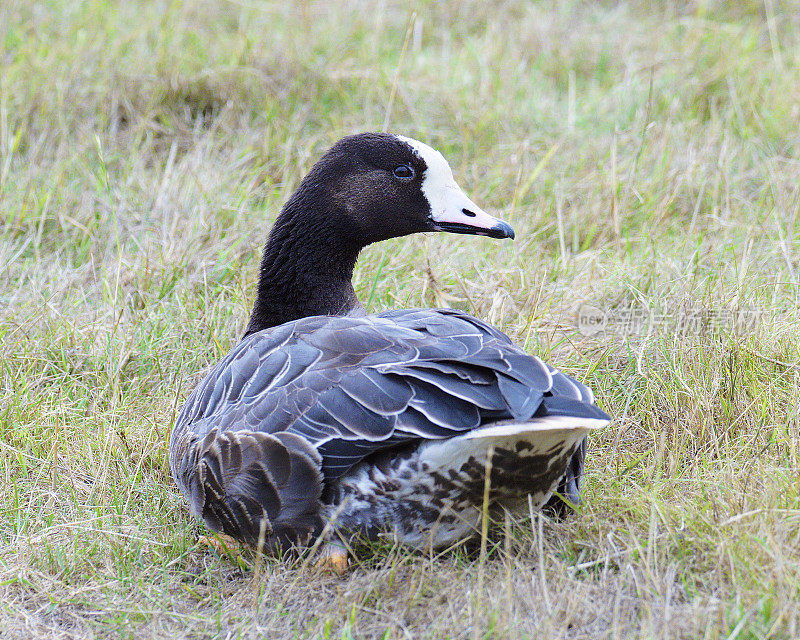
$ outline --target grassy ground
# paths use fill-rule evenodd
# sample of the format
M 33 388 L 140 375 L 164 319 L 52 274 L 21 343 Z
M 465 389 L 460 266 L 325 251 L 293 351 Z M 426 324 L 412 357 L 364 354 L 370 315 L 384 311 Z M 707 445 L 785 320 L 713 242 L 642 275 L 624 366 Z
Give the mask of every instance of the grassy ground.
M 800 228 L 800 20 L 796 2 L 775 0 L 672 2 L 427 2 L 415 7 L 393 2 L 330 3 L 26 1 L 0 3 L 0 634 L 3 638 L 800 638 L 800 424 L 796 402 L 800 371 Z M 449 236 L 411 237 L 366 250 L 356 273 L 357 290 L 370 309 L 445 304 L 466 308 L 591 385 L 615 423 L 591 440 L 585 508 L 563 523 L 537 519 L 503 525 L 484 556 L 461 549 L 434 558 L 385 547 L 340 580 L 296 563 L 225 558 L 195 544 L 198 531 L 168 473 L 166 446 L 175 412 L 202 368 L 220 357 L 241 335 L 251 302 L 261 244 L 281 204 L 320 153 L 343 134 L 385 126 L 442 149 L 467 194 L 515 226 L 515 243 Z M 664 319 L 646 330 L 583 335 L 575 319 L 584 302 L 605 310 L 648 309 Z M 680 325 L 681 314 L 746 309 L 758 314 L 756 326 L 733 331 Z

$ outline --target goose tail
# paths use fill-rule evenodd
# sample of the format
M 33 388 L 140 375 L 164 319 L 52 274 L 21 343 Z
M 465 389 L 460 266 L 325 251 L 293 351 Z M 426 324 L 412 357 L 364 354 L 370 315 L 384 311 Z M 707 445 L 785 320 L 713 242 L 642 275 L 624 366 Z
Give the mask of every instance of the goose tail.
M 580 494 L 586 450 L 586 436 L 588 432 L 601 428 L 608 424 L 609 420 L 604 414 L 589 416 L 546 415 L 534 417 L 524 421 L 505 421 L 493 423 L 456 437 L 429 444 L 421 456 L 432 468 L 454 470 L 461 483 L 471 488 L 472 493 L 482 492 L 487 471 L 491 470 L 489 480 L 492 500 L 511 505 L 530 495 L 536 508 L 548 506 L 561 515 L 572 505 L 580 504 Z

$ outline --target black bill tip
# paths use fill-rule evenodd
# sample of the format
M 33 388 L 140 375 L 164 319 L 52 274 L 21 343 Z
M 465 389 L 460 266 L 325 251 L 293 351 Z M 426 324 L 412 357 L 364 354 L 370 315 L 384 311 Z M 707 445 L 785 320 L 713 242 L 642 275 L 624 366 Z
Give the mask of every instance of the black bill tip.
M 496 225 L 489 230 L 489 237 L 502 239 L 506 238 L 511 239 L 515 239 L 515 233 L 512 227 L 504 221 L 499 221 Z

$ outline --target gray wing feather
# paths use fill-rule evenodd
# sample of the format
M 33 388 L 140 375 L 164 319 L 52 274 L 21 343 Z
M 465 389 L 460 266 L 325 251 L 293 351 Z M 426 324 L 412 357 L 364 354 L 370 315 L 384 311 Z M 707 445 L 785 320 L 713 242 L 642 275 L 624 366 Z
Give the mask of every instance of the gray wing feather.
M 301 437 L 320 452 L 325 481 L 330 482 L 364 457 L 385 448 L 420 439 L 441 439 L 474 428 L 487 421 L 506 418 L 527 419 L 539 412 L 573 410 L 583 415 L 594 398 L 588 388 L 518 348 L 502 332 L 458 310 L 398 310 L 367 317 L 306 318 L 250 335 L 228 354 L 197 387 L 179 415 L 173 439 L 187 433 L 203 435 L 215 427 L 219 432 L 245 430 L 269 434 L 284 432 Z M 549 398 L 571 399 L 575 405 L 553 405 Z
M 381 415 L 397 415 L 403 412 L 408 405 L 414 394 L 411 385 L 400 376 L 394 378 L 386 375 L 373 368 L 366 368 L 355 372 L 350 376 L 343 378 L 341 384 L 341 390 L 368 410 Z

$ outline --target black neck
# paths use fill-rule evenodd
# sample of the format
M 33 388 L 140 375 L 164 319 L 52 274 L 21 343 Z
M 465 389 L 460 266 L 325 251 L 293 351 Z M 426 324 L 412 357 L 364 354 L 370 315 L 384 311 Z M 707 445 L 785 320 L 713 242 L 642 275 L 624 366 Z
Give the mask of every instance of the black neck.
M 262 259 L 256 300 L 245 335 L 303 317 L 314 315 L 345 315 L 359 305 L 351 282 L 354 266 L 362 246 L 352 239 L 357 237 L 330 203 L 310 189 L 301 187 L 287 203 L 269 234 Z

